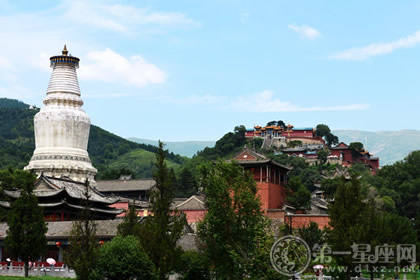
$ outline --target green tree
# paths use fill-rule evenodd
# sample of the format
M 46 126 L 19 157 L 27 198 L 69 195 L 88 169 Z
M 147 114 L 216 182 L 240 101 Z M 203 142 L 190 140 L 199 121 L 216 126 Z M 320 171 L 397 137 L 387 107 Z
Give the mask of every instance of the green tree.
M 163 148 L 163 144 L 159 141 L 159 149 L 156 154 L 156 170 L 154 177 L 156 184 L 151 193 L 150 199 L 152 216 L 147 217 L 142 225 L 140 232 L 140 241 L 143 247 L 156 267 L 159 279 L 167 279 L 169 273 L 174 270 L 180 257 L 181 249 L 177 246 L 177 242 L 182 235 L 186 222 L 185 215 L 171 209 L 172 202 L 174 198 L 174 187 L 169 175 L 169 171 L 165 162 L 166 152 Z
M 125 216 L 124 217 L 123 222 L 118 225 L 118 235 L 120 235 L 124 237 L 129 236 L 129 235 L 139 237 L 140 235 L 141 228 L 140 219 L 137 215 L 135 206 L 134 204 L 130 204 Z
M 316 136 L 318 136 L 323 138 L 326 140 L 328 147 L 338 144 L 339 140 L 338 137 L 332 134 L 330 129 L 327 125 L 323 124 L 318 124 L 316 128 L 316 133 L 315 131 Z
M 7 235 L 5 239 L 5 244 L 7 249 L 15 259 L 20 258 L 24 263 L 25 277 L 28 277 L 28 265 L 29 261 L 35 261 L 45 252 L 47 243 L 45 235 L 47 231 L 47 227 L 44 220 L 42 209 L 38 205 L 37 197 L 32 193 L 35 181 L 35 176 L 28 172 L 20 170 L 14 170 L 8 174 L 2 173 L 3 177 L 0 181 L 6 180 L 6 182 L 20 191 L 20 196 L 11 204 L 11 208 L 8 214 L 7 221 L 8 226 Z
M 300 209 L 305 209 L 309 208 L 311 200 L 311 194 L 309 191 L 302 182 L 300 178 L 301 177 L 294 176 L 296 177 L 291 177 L 287 185 L 289 191 L 287 196 L 286 201 L 294 207 Z
M 88 181 L 86 180 L 84 195 L 85 199 L 83 202 L 83 207 L 78 220 L 73 222 L 69 240 L 70 245 L 65 255 L 66 263 L 75 270 L 78 279 L 83 280 L 88 280 L 93 275 L 95 266 L 96 266 L 98 258 L 98 250 L 99 246 L 96 234 L 96 224 L 92 219 L 90 195 L 90 190 Z
M 324 243 L 325 241 L 325 236 L 324 232 L 320 229 L 319 228 L 317 223 L 313 222 L 312 222 L 307 226 L 305 226 L 298 229 L 298 235 L 304 240 L 305 240 L 311 249 L 317 244 L 320 245 Z
M 336 191 L 338 187 L 339 186 L 344 183 L 345 179 L 342 177 L 338 177 L 334 178 L 327 178 L 322 180 L 321 183 L 321 189 L 324 193 L 327 199 L 333 199 Z
M 242 168 L 238 164 L 219 161 L 218 162 L 202 166 L 201 171 L 202 185 L 204 189 L 208 211 L 204 219 L 198 226 L 198 235 L 205 245 L 205 251 L 217 279 L 269 279 L 273 274 L 269 259 L 269 251 L 273 241 L 271 236 L 268 232 L 268 223 L 261 210 L 260 202 L 256 194 L 257 190 L 255 182 L 250 174 L 245 174 Z
M 203 280 L 211 280 L 211 275 L 206 255 L 199 251 L 184 251 L 181 257 L 181 267 L 179 271 L 182 280 L 194 280 L 198 279 Z
M 339 142 L 339 138 L 331 133 L 326 136 L 325 137 L 326 143 L 327 141 L 327 146 L 330 147 L 338 144 Z
M 383 196 L 390 196 L 394 202 L 399 215 L 414 219 L 420 212 L 420 151 L 414 151 L 403 160 L 390 165 L 385 166 L 378 171 L 378 176 L 375 176 L 374 180 L 379 192 Z
M 318 124 L 316 127 L 316 136 L 322 137 L 326 137 L 327 135 L 331 133 L 331 131 L 329 127 L 327 125 L 323 124 Z
M 120 236 L 116 236 L 112 241 L 106 243 L 100 248 L 98 262 L 95 271 L 96 276 L 107 279 L 112 280 L 146 279 L 151 279 L 149 280 L 157 279 L 154 265 L 142 248 L 139 240 L 133 236 L 128 236 L 124 237 Z
M 179 175 L 179 186 L 178 191 L 179 189 L 179 194 L 185 197 L 188 197 L 196 193 L 197 193 L 197 183 L 192 173 L 189 168 L 185 167 L 181 170 L 181 171 Z
M 353 142 L 349 144 L 349 149 L 353 151 L 359 152 L 363 150 L 364 148 L 363 143 L 359 142 Z
M 328 159 L 329 151 L 326 149 L 322 149 L 317 152 L 317 157 L 321 164 L 325 164 L 326 163 Z
M 339 251 L 346 251 L 351 249 L 351 245 L 363 243 L 363 236 L 365 224 L 365 218 L 364 216 L 366 207 L 362 200 L 361 187 L 359 180 L 355 176 L 348 183 L 343 179 L 339 185 L 336 192 L 334 201 L 329 209 L 331 231 L 329 231 L 328 240 L 334 250 Z M 337 259 L 338 264 L 349 267 L 345 278 L 349 280 L 355 265 L 353 262 L 352 256 L 339 256 Z

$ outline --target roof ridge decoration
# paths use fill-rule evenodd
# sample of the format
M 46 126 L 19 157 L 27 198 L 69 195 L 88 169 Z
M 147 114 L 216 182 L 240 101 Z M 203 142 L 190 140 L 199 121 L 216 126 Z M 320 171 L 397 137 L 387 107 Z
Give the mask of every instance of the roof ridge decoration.
M 51 186 L 56 190 L 55 194 L 65 191 L 67 194 L 69 196 L 77 199 L 86 200 L 86 199 L 83 193 L 85 191 L 80 188 L 85 188 L 86 184 L 79 182 L 61 178 L 55 178 L 43 176 L 41 177 L 45 182 Z M 104 203 L 109 205 L 118 202 L 119 199 L 116 197 L 110 197 L 103 194 L 98 191 L 94 188 L 88 185 L 89 191 L 98 196 L 100 198 L 89 198 L 89 201 L 96 202 Z M 53 180 L 58 181 L 65 183 L 64 185 L 60 186 L 56 184 Z M 74 187 L 76 189 L 70 189 Z M 61 190 L 58 193 L 57 190 Z M 48 195 L 43 195 L 46 196 Z
M 181 203 L 176 206 L 175 208 L 176 208 L 180 207 L 186 204 L 190 201 L 194 199 L 198 201 L 198 202 L 203 204 L 204 206 L 205 202 L 198 198 L 196 195 L 193 195 Z

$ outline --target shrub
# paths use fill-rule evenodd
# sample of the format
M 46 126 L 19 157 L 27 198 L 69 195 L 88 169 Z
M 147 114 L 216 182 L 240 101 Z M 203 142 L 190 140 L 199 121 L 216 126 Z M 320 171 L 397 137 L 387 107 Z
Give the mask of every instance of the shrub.
M 137 238 L 130 236 L 125 237 L 117 236 L 111 241 L 104 244 L 100 251 L 99 259 L 96 271 L 101 277 L 99 278 L 105 278 L 111 280 L 139 279 L 156 279 L 155 269 L 153 264 L 141 246 Z
M 210 273 L 208 263 L 205 255 L 202 253 L 194 251 L 185 251 L 181 256 L 182 267 L 179 272 L 182 275 L 181 280 L 191 280 L 200 279 L 205 280 L 210 279 Z

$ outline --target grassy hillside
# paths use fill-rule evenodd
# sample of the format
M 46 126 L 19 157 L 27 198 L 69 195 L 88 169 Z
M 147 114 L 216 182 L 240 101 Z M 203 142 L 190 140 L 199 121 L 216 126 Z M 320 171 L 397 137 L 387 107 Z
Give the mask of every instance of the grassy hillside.
M 193 157 L 197 152 L 202 150 L 207 147 L 214 147 L 216 141 L 164 141 L 165 145 L 165 148 L 174 153 L 177 154 L 188 157 Z M 128 139 L 134 142 L 139 143 L 152 145 L 157 146 L 159 141 L 153 140 L 133 137 Z
M 142 178 L 151 178 L 153 174 L 155 158 L 155 154 L 151 152 L 147 151 L 143 149 L 136 149 L 126 153 L 125 153 L 113 160 L 108 163 L 108 168 L 115 169 L 119 170 L 125 168 L 123 169 L 128 169 L 132 170 L 136 174 L 142 174 Z M 180 164 L 170 160 L 166 161 L 169 168 L 172 168 L 176 170 L 181 166 Z
M 33 117 L 40 109 L 29 109 L 29 105 L 16 100 L 2 98 L 0 101 L 0 168 L 12 167 L 19 168 L 23 168 L 29 161 L 31 157 L 35 146 L 34 141 Z M 147 158 L 152 158 L 157 149 L 156 146 L 135 143 L 113 134 L 96 126 L 92 125 L 90 130 L 88 151 L 94 166 L 98 169 L 98 177 L 102 177 L 108 169 L 127 165 L 125 159 L 135 164 L 130 165 L 130 169 L 135 169 L 134 173 L 136 177 L 150 177 L 152 172 L 150 162 L 142 158 L 145 153 L 151 154 Z M 185 161 L 183 157 L 170 153 L 168 156 L 168 165 L 173 166 L 177 166 Z M 124 157 L 125 153 L 128 156 Z
M 376 132 L 352 130 L 337 130 L 332 132 L 339 137 L 341 141 L 349 143 L 357 141 L 362 142 L 369 151 L 380 158 L 380 162 L 381 166 L 394 163 L 395 162 L 404 159 L 411 151 L 420 150 L 420 131 L 416 130 L 383 131 Z

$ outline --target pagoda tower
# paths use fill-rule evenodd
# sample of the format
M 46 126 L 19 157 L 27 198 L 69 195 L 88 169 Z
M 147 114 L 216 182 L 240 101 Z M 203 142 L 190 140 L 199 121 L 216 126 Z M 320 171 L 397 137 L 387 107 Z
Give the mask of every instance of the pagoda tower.
M 34 120 L 35 142 L 35 150 L 31 159 L 25 170 L 32 171 L 38 175 L 60 178 L 67 178 L 79 182 L 84 182 L 88 180 L 95 185 L 94 177 L 97 171 L 92 165 L 87 150 L 90 127 L 90 120 L 88 116 L 81 108 L 83 104 L 77 77 L 76 69 L 79 65 L 79 58 L 69 55 L 65 45 L 61 55 L 50 57 L 50 65 L 53 70 L 51 76 L 48 87 L 46 96 L 43 102 L 45 106 L 35 115 Z

